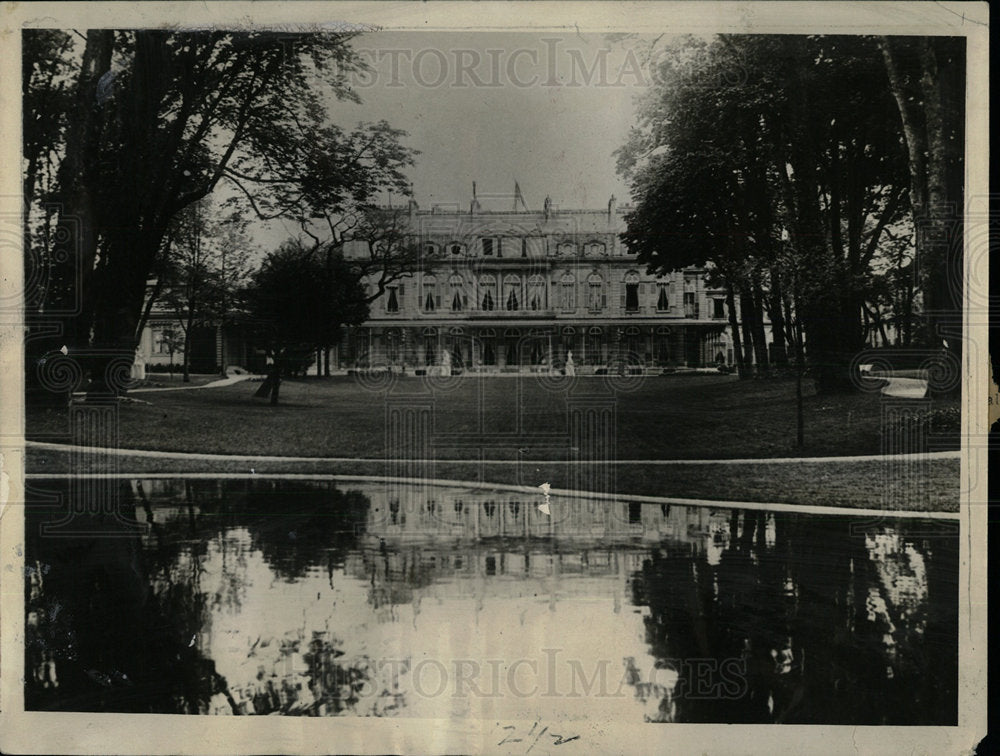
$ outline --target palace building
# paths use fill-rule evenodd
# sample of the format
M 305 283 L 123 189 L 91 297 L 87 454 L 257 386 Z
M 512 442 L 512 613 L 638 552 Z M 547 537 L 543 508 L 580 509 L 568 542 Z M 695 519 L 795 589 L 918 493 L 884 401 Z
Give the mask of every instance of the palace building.
M 628 209 L 611 198 L 605 210 L 558 210 L 547 197 L 542 211 L 486 211 L 474 197 L 467 212 L 453 206 L 422 210 L 411 200 L 408 221 L 428 260 L 423 269 L 392 285 L 372 305 L 368 322 L 350 329 L 338 352 L 339 367 L 387 367 L 421 371 L 437 365 L 475 373 L 528 372 L 565 367 L 569 359 L 578 375 L 626 368 L 635 373 L 665 368 L 732 365 L 734 358 L 724 291 L 708 287 L 704 268 L 690 268 L 659 276 L 648 274 L 619 238 Z M 344 258 L 368 254 L 365 249 L 347 245 Z

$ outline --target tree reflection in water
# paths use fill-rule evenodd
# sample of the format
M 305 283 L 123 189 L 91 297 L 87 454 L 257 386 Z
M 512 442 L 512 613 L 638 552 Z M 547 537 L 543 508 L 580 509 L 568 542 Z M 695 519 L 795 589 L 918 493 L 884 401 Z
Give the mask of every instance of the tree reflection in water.
M 955 724 L 957 717 L 957 624 L 956 619 L 957 540 L 946 533 L 917 545 L 891 528 L 877 524 L 854 533 L 850 518 L 820 518 L 781 513 L 773 515 L 773 543 L 767 543 L 765 514 L 732 512 L 728 532 L 715 534 L 724 545 L 716 567 L 709 566 L 706 554 L 675 544 L 654 550 L 633 582 L 633 601 L 652 610 L 646 620 L 647 640 L 664 665 L 678 671 L 678 686 L 660 702 L 660 721 L 760 723 Z M 741 669 L 739 685 L 733 682 L 734 669 Z
M 234 714 L 247 713 L 196 642 L 210 624 L 209 609 L 222 605 L 238 610 L 246 586 L 237 567 L 221 571 L 228 581 L 224 591 L 209 596 L 201 587 L 205 554 L 214 540 L 226 561 L 245 562 L 246 546 L 229 537 L 233 528 L 244 528 L 277 575 L 290 582 L 323 559 L 339 563 L 363 525 L 368 502 L 361 494 L 305 485 L 291 489 L 274 481 L 233 482 L 185 481 L 179 498 L 173 485 L 170 501 L 178 510 L 156 518 L 146 490 L 150 483 L 122 480 L 118 485 L 119 513 L 127 520 L 145 520 L 150 532 L 141 537 L 115 516 L 75 514 L 59 537 L 40 535 L 42 524 L 60 522 L 72 508 L 68 483 L 47 481 L 45 491 L 59 490 L 61 507 L 28 506 L 26 524 L 28 562 L 26 613 L 26 708 L 89 711 L 208 713 L 212 700 L 220 697 Z M 313 641 L 312 659 L 324 659 L 325 679 L 336 684 L 316 702 L 338 711 L 337 690 L 354 685 L 364 670 L 337 668 L 334 647 Z M 266 680 L 253 700 L 256 713 L 305 709 L 296 692 Z M 281 649 L 285 657 L 298 650 L 291 646 Z
M 552 499 L 552 517 L 543 517 L 531 503 L 492 492 L 431 490 L 426 501 L 401 499 L 374 484 L 343 492 L 328 481 L 246 480 L 121 481 L 118 492 L 124 516 L 150 525 L 139 535 L 111 518 L 76 516 L 61 537 L 39 537 L 40 524 L 60 520 L 68 508 L 29 506 L 27 524 L 26 707 L 33 709 L 140 712 L 337 715 L 393 715 L 416 705 L 399 681 L 409 673 L 408 648 L 396 648 L 401 667 L 387 673 L 376 654 L 378 627 L 390 627 L 381 642 L 396 642 L 403 614 L 414 624 L 408 643 L 437 633 L 434 611 L 442 602 L 474 607 L 474 624 L 491 603 L 523 619 L 535 604 L 565 614 L 576 600 L 607 599 L 608 616 L 594 617 L 594 626 L 619 633 L 634 620 L 634 640 L 622 639 L 624 683 L 649 721 L 895 724 L 948 724 L 957 719 L 957 539 L 954 534 L 908 536 L 928 522 L 860 525 L 851 518 Z M 267 615 L 268 580 L 275 582 L 291 613 Z M 614 644 L 596 635 L 577 650 L 600 661 Z M 416 629 L 422 605 L 434 618 Z M 113 537 L 88 535 L 98 527 L 113 529 Z M 621 609 L 630 599 L 640 617 Z

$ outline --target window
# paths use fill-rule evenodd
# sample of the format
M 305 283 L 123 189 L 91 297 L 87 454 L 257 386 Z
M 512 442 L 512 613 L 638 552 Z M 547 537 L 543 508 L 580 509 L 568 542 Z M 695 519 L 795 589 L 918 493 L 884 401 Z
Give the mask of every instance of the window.
M 570 273 L 565 273 L 560 280 L 560 307 L 564 310 L 572 310 L 576 308 L 575 297 L 575 277 Z
M 488 256 L 492 256 L 494 252 L 494 240 L 491 238 L 485 238 L 485 237 L 481 239 L 482 249 L 483 255 Z
M 430 365 L 436 364 L 437 352 L 437 332 L 435 328 L 424 328 L 422 334 L 424 352 L 425 364 Z
M 436 309 L 438 304 L 436 278 L 433 276 L 424 276 L 423 285 L 423 308 L 425 312 L 432 312 Z
M 637 273 L 633 271 L 626 274 L 625 279 L 625 289 L 624 306 L 626 312 L 638 312 L 639 308 L 639 299 L 638 295 L 639 283 L 639 278 Z
M 388 288 L 388 297 L 386 307 L 387 312 L 394 313 L 399 311 L 399 299 L 397 293 L 397 287 L 392 286 Z
M 603 298 L 603 280 L 599 274 L 593 273 L 588 278 L 588 309 L 592 311 L 598 311 L 602 309 L 604 305 Z
M 506 365 L 519 365 L 519 338 L 520 334 L 517 329 L 506 329 L 504 334 Z
M 684 298 L 685 318 L 699 318 L 699 309 L 698 304 L 695 298 L 695 292 L 689 291 L 684 293 Z
M 533 311 L 543 310 L 545 306 L 545 286 L 544 279 L 538 275 L 534 275 L 529 278 L 527 286 L 527 294 L 528 308 Z
M 495 309 L 496 297 L 496 280 L 493 276 L 487 275 L 480 278 L 480 306 L 483 311 L 491 311 Z
M 661 326 L 656 329 L 656 335 L 654 345 L 655 352 L 654 358 L 659 366 L 666 366 L 670 361 L 670 328 L 665 326 Z
M 572 327 L 567 326 L 562 328 L 560 342 L 561 351 L 560 355 L 563 360 L 567 359 L 568 354 L 572 352 L 576 353 L 577 360 L 579 356 L 577 344 L 576 330 Z
M 587 254 L 591 256 L 601 256 L 605 254 L 605 245 L 599 242 L 590 242 L 587 246 Z
M 171 328 L 165 328 L 165 329 L 157 331 L 155 337 L 158 354 L 168 354 L 179 351 L 183 340 L 178 331 Z
M 636 356 L 640 356 L 640 329 L 634 326 L 626 327 L 624 334 L 625 335 L 624 344 L 626 353 Z
M 463 310 L 464 301 L 463 290 L 463 280 L 461 276 L 457 274 L 453 274 L 449 279 L 449 284 L 451 304 L 450 305 L 452 311 L 455 312 Z
M 436 246 L 432 243 L 427 243 L 424 248 L 426 257 L 433 257 L 436 252 Z
M 602 360 L 603 330 L 599 327 L 593 326 L 589 328 L 585 345 L 586 349 L 586 357 L 588 364 L 599 364 Z
M 496 364 L 496 333 L 494 329 L 485 329 L 482 333 L 481 339 L 482 347 L 482 364 L 491 366 Z
M 713 299 L 713 318 L 718 319 L 722 319 L 726 317 L 725 308 L 725 301 L 720 298 Z
M 507 276 L 504 280 L 503 286 L 504 288 L 503 296 L 504 294 L 505 309 L 509 311 L 517 311 L 520 306 L 520 292 L 521 284 L 519 276 Z
M 521 238 L 521 257 L 525 259 L 528 255 L 528 247 L 527 238 Z
M 399 357 L 399 348 L 401 339 L 401 335 L 399 331 L 395 329 L 385 331 L 384 338 L 386 351 L 386 355 L 390 363 L 394 363 L 398 361 Z
M 669 310 L 668 283 L 658 283 L 657 311 L 663 312 Z
M 462 249 L 461 245 L 453 242 L 450 246 L 450 250 L 453 255 L 457 255 L 461 254 Z

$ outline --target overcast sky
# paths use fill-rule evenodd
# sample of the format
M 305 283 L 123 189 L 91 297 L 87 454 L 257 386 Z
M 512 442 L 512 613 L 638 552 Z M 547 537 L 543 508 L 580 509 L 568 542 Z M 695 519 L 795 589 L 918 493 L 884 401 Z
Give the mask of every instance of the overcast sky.
M 648 70 L 640 62 L 647 39 L 613 40 L 600 35 L 469 32 L 378 32 L 360 36 L 354 44 L 373 68 L 372 75 L 355 80 L 362 103 L 332 102 L 331 115 L 344 129 L 363 121 L 385 120 L 410 134 L 405 143 L 421 152 L 409 173 L 420 208 L 452 203 L 467 210 L 475 180 L 481 204 L 488 209 L 512 209 L 515 180 L 529 209 L 540 209 L 547 194 L 561 208 L 604 208 L 613 193 L 622 204 L 628 201 L 628 188 L 616 172 L 613 151 L 623 144 L 635 119 L 635 99 L 649 87 Z

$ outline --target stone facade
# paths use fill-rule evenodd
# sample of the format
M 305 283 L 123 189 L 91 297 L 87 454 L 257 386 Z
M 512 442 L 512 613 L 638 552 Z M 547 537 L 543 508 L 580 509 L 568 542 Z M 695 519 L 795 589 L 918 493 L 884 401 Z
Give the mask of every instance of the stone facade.
M 734 363 L 724 292 L 707 287 L 704 269 L 690 268 L 661 276 L 649 275 L 619 239 L 628 207 L 618 207 L 613 197 L 605 210 L 558 210 L 547 199 L 543 211 L 485 211 L 474 199 L 468 212 L 454 208 L 421 210 L 411 201 L 408 221 L 428 260 L 423 269 L 393 285 L 372 304 L 369 321 L 349 330 L 337 356 L 341 367 L 390 367 L 418 371 L 449 364 L 456 370 L 476 372 L 527 372 L 568 368 L 582 374 L 627 368 L 631 371 Z M 361 247 L 347 246 L 344 257 L 367 254 Z

